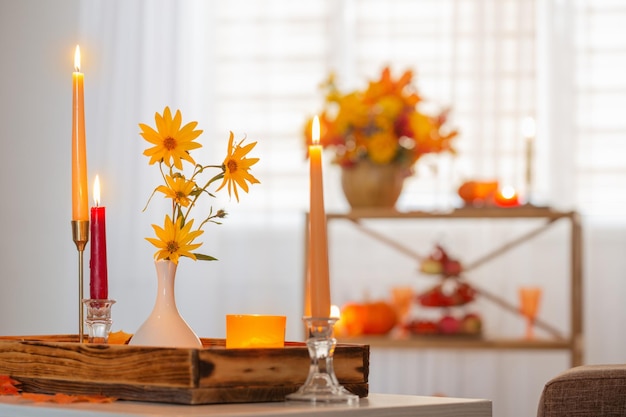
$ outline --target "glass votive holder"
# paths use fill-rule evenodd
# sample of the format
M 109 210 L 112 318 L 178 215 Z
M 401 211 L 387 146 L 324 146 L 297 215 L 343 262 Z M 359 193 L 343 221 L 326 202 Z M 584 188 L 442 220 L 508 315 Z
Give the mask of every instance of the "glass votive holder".
M 284 347 L 285 332 L 286 324 L 286 316 L 260 315 L 243 315 L 231 314 L 226 316 L 226 348 L 280 348 Z

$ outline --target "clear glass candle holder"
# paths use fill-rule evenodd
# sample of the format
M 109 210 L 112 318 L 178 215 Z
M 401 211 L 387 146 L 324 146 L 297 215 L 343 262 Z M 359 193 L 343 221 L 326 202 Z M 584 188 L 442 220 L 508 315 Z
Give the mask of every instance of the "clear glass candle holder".
M 84 322 L 87 327 L 88 333 L 88 343 L 94 343 L 104 344 L 108 343 L 108 338 L 112 323 L 111 314 L 111 309 L 116 300 L 109 299 L 84 299 L 83 302 L 86 308 L 87 312 Z
M 303 320 L 307 330 L 308 337 L 306 342 L 311 360 L 308 375 L 304 385 L 295 392 L 286 396 L 288 401 L 303 401 L 311 403 L 328 403 L 354 405 L 359 403 L 359 397 L 351 393 L 339 384 L 334 371 L 333 356 L 337 341 L 333 336 L 333 327 L 338 318 L 323 318 L 305 317 Z

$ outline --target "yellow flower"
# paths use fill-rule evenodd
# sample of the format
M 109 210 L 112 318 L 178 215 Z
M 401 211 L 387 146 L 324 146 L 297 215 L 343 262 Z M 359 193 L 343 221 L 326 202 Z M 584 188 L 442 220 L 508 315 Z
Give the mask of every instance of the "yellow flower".
M 369 106 L 363 103 L 362 95 L 357 93 L 352 93 L 338 100 L 339 109 L 336 116 L 335 123 L 336 123 L 338 132 L 346 133 L 353 129 L 366 127 L 369 122 L 369 118 L 370 110 Z
M 202 148 L 201 144 L 193 141 L 203 132 L 195 129 L 198 122 L 189 123 L 181 128 L 182 117 L 179 109 L 173 118 L 169 107 L 165 107 L 162 115 L 155 113 L 156 129 L 140 123 L 141 137 L 156 146 L 145 150 L 144 154 L 150 159 L 149 165 L 157 163 L 164 182 L 155 188 L 149 198 L 146 208 L 157 192 L 163 193 L 165 197 L 171 199 L 171 213 L 165 217 L 164 228 L 152 224 L 157 237 L 145 238 L 158 248 L 154 258 L 170 260 L 178 264 L 179 257 L 188 257 L 194 260 L 217 260 L 212 256 L 192 251 L 200 247 L 203 243 L 194 243 L 195 239 L 203 233 L 203 228 L 210 223 L 221 224 L 221 220 L 227 216 L 223 209 L 214 210 L 212 206 L 203 211 L 202 217 L 197 220 L 195 228 L 192 212 L 202 197 L 216 197 L 211 190 L 219 180 L 224 179 L 220 189 L 228 182 L 229 195 L 233 189 L 238 201 L 237 185 L 248 191 L 248 183 L 260 182 L 247 171 L 257 162 L 259 158 L 245 158 L 257 142 L 241 147 L 242 141 L 233 147 L 234 136 L 231 131 L 228 149 L 228 155 L 222 164 L 206 164 L 196 163 L 190 154 L 193 149 Z M 183 171 L 183 160 L 193 164 L 193 168 L 186 167 L 188 172 Z M 210 170 L 216 170 L 216 174 L 210 174 Z
M 259 158 L 245 158 L 245 155 L 253 149 L 257 142 L 250 143 L 242 147 L 243 140 L 233 147 L 234 134 L 231 130 L 228 146 L 227 155 L 223 163 L 224 169 L 224 176 L 222 184 L 216 191 L 220 191 L 227 183 L 229 196 L 231 196 L 231 189 L 234 194 L 238 202 L 238 195 L 237 186 L 248 193 L 248 186 L 246 182 L 252 183 L 260 183 L 255 177 L 248 172 L 251 166 L 258 162 Z
M 167 185 L 160 185 L 156 190 L 165 194 L 165 197 L 170 198 L 177 204 L 186 208 L 191 203 L 190 196 L 196 185 L 195 182 L 186 180 L 184 176 L 178 175 L 174 177 L 167 175 L 165 179 Z
M 186 160 L 194 165 L 195 162 L 189 153 L 190 150 L 202 147 L 199 143 L 193 142 L 202 132 L 202 130 L 194 130 L 198 122 L 192 122 L 187 124 L 181 128 L 182 120 L 181 112 L 178 109 L 173 119 L 169 107 L 166 107 L 162 115 L 155 113 L 155 118 L 157 129 L 156 131 L 148 125 L 143 124 L 139 124 L 142 131 L 140 135 L 154 146 L 145 150 L 143 154 L 150 157 L 150 165 L 162 160 L 169 168 L 173 164 L 177 169 L 182 169 L 182 159 Z
M 179 217 L 175 224 L 168 215 L 165 216 L 165 229 L 153 224 L 152 226 L 158 238 L 145 238 L 151 243 L 159 249 L 155 254 L 155 259 L 168 259 L 177 264 L 180 256 L 185 256 L 195 260 L 196 256 L 191 251 L 201 246 L 201 243 L 193 244 L 191 243 L 194 239 L 202 234 L 203 230 L 190 231 L 193 225 L 193 220 L 191 220 L 182 227 L 181 226 L 182 218 Z
M 381 165 L 390 163 L 396 155 L 397 151 L 397 140 L 389 132 L 381 131 L 372 135 L 367 143 L 367 149 L 369 157 L 373 162 Z
M 396 120 L 399 116 L 402 110 L 405 106 L 403 101 L 402 101 L 401 97 L 391 96 L 384 96 L 377 102 L 377 106 L 380 110 L 378 117 L 383 117 L 388 123 Z

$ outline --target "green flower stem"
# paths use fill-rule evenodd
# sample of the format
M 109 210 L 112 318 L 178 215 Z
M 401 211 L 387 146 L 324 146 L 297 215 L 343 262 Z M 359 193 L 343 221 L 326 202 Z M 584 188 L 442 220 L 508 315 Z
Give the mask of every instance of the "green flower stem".
M 209 180 L 204 186 L 205 187 L 200 188 L 201 192 L 197 193 L 189 206 L 187 212 L 183 218 L 183 221 L 190 212 L 191 208 L 195 205 L 195 203 L 201 194 L 202 192 L 206 192 L 211 195 L 206 189 L 214 182 L 218 180 L 223 178 L 224 176 L 223 166 L 207 166 L 202 168 L 202 170 L 209 167 L 214 168 L 218 168 L 223 169 L 221 173 L 216 175 Z M 202 222 L 200 227 L 208 221 L 206 220 Z M 195 172 L 192 176 L 192 180 L 196 174 Z

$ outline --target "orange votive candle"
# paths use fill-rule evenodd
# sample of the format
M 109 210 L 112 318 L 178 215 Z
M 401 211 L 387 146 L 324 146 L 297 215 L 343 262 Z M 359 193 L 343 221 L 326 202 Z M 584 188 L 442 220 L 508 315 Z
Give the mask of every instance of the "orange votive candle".
M 236 315 L 232 314 L 226 316 L 226 348 L 280 348 L 284 347 L 286 316 L 258 315 Z

